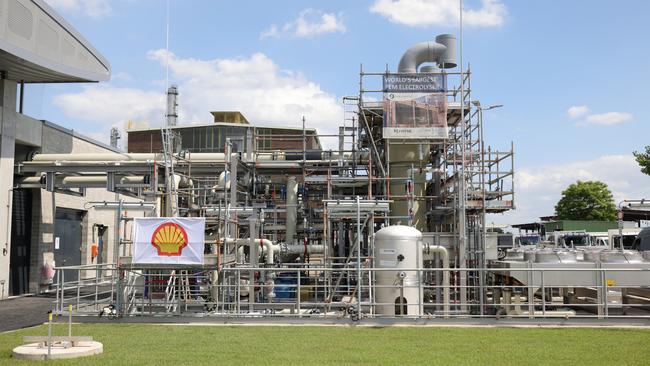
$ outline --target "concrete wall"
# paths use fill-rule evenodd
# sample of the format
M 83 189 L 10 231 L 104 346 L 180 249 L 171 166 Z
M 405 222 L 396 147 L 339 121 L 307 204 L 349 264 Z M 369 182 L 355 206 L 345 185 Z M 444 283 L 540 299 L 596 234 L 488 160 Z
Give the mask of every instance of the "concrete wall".
M 41 270 L 44 264 L 44 257 L 54 250 L 54 212 L 53 207 L 66 208 L 85 212 L 83 219 L 81 255 L 81 264 L 92 264 L 90 247 L 93 242 L 93 224 L 102 224 L 108 226 L 107 237 L 102 255 L 105 263 L 112 263 L 116 244 L 116 212 L 112 211 L 96 210 L 86 206 L 87 202 L 96 201 L 115 201 L 122 198 L 128 201 L 134 201 L 135 199 L 117 195 L 100 188 L 87 189 L 84 197 L 75 196 L 57 193 L 53 194 L 43 189 L 35 189 L 33 200 L 32 237 L 30 279 L 30 292 L 39 292 L 47 289 L 47 286 L 42 284 Z M 113 151 L 108 148 L 74 136 L 70 132 L 49 124 L 43 124 L 43 145 L 42 152 L 47 153 L 104 153 Z M 129 238 L 131 234 L 131 223 L 128 223 L 124 231 Z M 82 277 L 94 276 L 94 271 L 82 271 Z M 128 212 L 128 216 L 142 216 L 142 212 Z
M 17 114 L 16 137 L 16 143 L 29 146 L 38 147 L 42 146 L 43 126 L 43 122 L 21 114 Z
M 9 283 L 9 269 L 11 254 L 11 207 L 10 191 L 13 187 L 14 161 L 16 128 L 16 122 L 17 114 L 15 109 L 16 105 L 16 101 L 17 87 L 15 82 L 7 80 L 0 80 L 0 178 L 0 221 L 0 299 L 6 297 L 8 293 Z
M 11 221 L 12 204 L 10 192 L 14 185 L 14 164 L 22 162 L 30 151 L 40 151 L 44 153 L 98 153 L 117 152 L 109 146 L 85 137 L 50 122 L 37 120 L 15 112 L 16 99 L 16 83 L 0 80 L 0 146 L 0 189 L 0 265 L 0 299 L 8 296 L 9 285 L 11 249 Z M 71 209 L 84 212 L 83 218 L 81 252 L 81 264 L 93 264 L 90 249 L 93 242 L 93 224 L 102 224 L 108 226 L 102 255 L 104 263 L 113 263 L 116 240 L 116 211 L 98 211 L 87 207 L 87 201 L 115 201 L 121 198 L 131 202 L 136 199 L 119 196 L 104 189 L 86 189 L 85 196 L 81 197 L 59 193 L 53 194 L 43 189 L 32 189 L 32 194 L 29 292 L 39 292 L 47 290 L 49 286 L 43 282 L 42 271 L 46 256 L 52 259 L 54 247 L 54 223 L 55 207 Z M 81 272 L 81 278 L 95 275 L 94 271 Z M 131 235 L 131 223 L 123 231 L 127 237 Z M 141 216 L 142 212 L 128 212 L 129 216 Z

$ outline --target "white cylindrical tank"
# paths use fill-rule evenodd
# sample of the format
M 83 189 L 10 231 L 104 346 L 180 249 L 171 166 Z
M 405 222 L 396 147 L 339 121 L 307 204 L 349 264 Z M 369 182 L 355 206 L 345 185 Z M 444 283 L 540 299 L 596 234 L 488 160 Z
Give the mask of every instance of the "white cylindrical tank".
M 395 270 L 385 271 L 376 271 L 375 279 L 376 287 L 376 311 L 378 315 L 391 316 L 400 315 L 400 309 L 405 309 L 404 315 L 421 315 L 420 305 L 421 293 L 418 272 L 413 270 L 409 271 L 404 269 L 421 268 L 421 243 L 422 233 L 413 227 L 398 225 L 393 225 L 381 229 L 375 235 L 375 268 L 389 268 Z

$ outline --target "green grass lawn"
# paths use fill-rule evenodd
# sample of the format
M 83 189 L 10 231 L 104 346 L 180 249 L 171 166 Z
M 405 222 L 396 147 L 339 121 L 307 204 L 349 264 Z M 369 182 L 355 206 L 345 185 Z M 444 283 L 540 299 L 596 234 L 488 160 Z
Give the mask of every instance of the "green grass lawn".
M 367 365 L 532 365 L 650 365 L 650 330 L 601 329 L 479 328 L 390 327 L 384 328 L 350 327 L 255 327 L 140 325 L 136 324 L 80 324 L 73 327 L 74 335 L 91 335 L 105 345 L 103 355 L 71 360 L 58 360 L 51 364 L 142 365 L 146 364 L 157 365 L 339 365 L 344 364 Z M 40 326 L 19 331 L 0 334 L 0 365 L 20 365 L 29 363 L 11 359 L 11 349 L 21 343 L 23 335 L 46 335 L 46 326 Z M 68 328 L 63 324 L 55 326 L 55 334 L 66 334 Z

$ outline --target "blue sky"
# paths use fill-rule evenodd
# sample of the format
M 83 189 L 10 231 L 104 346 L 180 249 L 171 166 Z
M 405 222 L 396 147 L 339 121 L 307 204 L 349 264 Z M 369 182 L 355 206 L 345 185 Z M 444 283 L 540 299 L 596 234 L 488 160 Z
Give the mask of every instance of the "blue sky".
M 503 103 L 504 107 L 485 113 L 485 138 L 496 148 L 506 148 L 514 140 L 516 153 L 517 212 L 493 217 L 496 223 L 531 220 L 540 215 L 550 215 L 562 189 L 577 179 L 600 179 L 609 184 L 617 199 L 650 197 L 649 178 L 638 172 L 630 151 L 643 149 L 650 131 L 643 112 L 648 97 L 650 44 L 649 2 L 644 0 L 610 1 L 582 0 L 558 1 L 465 0 L 464 61 L 471 64 L 473 96 L 486 105 Z M 457 0 L 279 1 L 257 1 L 171 0 L 170 80 L 180 86 L 181 122 L 210 122 L 209 110 L 240 109 L 255 123 L 299 124 L 300 115 L 305 114 L 309 125 L 325 131 L 341 119 L 340 97 L 357 94 L 359 65 L 363 63 L 365 70 L 382 71 L 387 63 L 393 70 L 404 50 L 414 43 L 429 40 L 439 33 L 457 33 Z M 102 85 L 28 85 L 25 113 L 52 121 L 106 141 L 111 126 L 122 126 L 129 119 L 159 124 L 163 118 L 165 79 L 165 0 L 47 0 L 110 61 L 114 79 Z

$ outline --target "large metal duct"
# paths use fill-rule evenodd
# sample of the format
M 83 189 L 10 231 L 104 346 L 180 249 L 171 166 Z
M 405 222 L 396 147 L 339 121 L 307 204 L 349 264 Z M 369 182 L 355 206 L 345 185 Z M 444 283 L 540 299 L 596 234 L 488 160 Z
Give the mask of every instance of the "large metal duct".
M 420 65 L 427 62 L 434 62 L 441 68 L 451 68 L 456 67 L 456 37 L 450 34 L 437 35 L 435 41 L 422 42 L 412 46 L 405 52 L 400 60 L 398 68 L 398 73 L 416 73 Z

